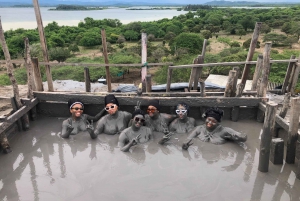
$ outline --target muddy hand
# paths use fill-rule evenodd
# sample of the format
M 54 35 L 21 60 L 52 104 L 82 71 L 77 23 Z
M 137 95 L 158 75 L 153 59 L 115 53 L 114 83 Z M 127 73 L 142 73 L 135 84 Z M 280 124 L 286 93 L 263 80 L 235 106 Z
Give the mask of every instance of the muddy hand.
M 132 146 L 136 145 L 140 138 L 141 134 L 139 134 L 139 135 L 134 138 L 133 138 L 131 142 Z
M 94 130 L 93 124 L 93 120 L 91 120 L 91 124 L 90 125 L 89 121 L 86 121 L 87 126 L 85 127 L 88 129 Z
M 68 130 L 72 131 L 74 128 L 72 125 L 72 120 L 70 118 L 68 121 L 69 124 L 67 126 L 67 130 Z
M 192 141 L 192 139 L 190 139 L 190 140 L 182 145 L 182 149 L 187 150 L 189 147 L 190 146 L 193 144 Z

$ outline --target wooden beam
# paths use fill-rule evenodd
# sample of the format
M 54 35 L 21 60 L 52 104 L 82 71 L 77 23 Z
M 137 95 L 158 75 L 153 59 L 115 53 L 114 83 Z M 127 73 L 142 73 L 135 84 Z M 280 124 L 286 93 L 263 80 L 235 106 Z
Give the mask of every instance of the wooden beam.
M 151 75 L 149 74 L 150 75 L 146 75 L 146 92 L 149 93 L 152 91 L 152 86 Z
M 258 96 L 261 97 L 266 97 L 267 88 L 268 82 L 268 76 L 269 78 L 271 64 L 270 63 L 270 56 L 271 48 L 272 44 L 270 43 L 265 43 L 265 47 L 263 55 L 263 63 L 262 76 L 262 80 L 260 84 L 260 88 L 258 92 Z
M 259 54 L 257 58 L 257 61 L 255 70 L 252 81 L 252 85 L 251 90 L 255 91 L 256 89 L 257 91 L 257 87 L 258 79 L 259 79 L 261 75 L 261 71 L 263 64 L 263 55 L 261 54 Z
M 84 68 L 84 72 L 85 84 L 85 91 L 87 92 L 91 92 L 91 84 L 90 79 L 89 68 L 85 67 L 87 68 Z
M 300 65 L 295 65 L 294 72 L 292 76 L 291 89 L 290 91 L 292 96 L 295 96 L 295 91 L 299 75 L 300 71 Z
M 235 93 L 234 88 L 234 84 L 236 83 L 234 83 L 236 75 L 236 71 L 232 70 L 231 71 L 230 69 L 229 74 L 225 90 L 224 95 L 224 97 L 233 97 Z
M 293 67 L 295 64 L 295 62 L 289 62 L 287 69 L 287 72 L 286 72 L 284 81 L 282 86 L 281 93 L 281 94 L 285 94 L 285 93 L 287 89 L 288 84 L 290 79 Z M 290 58 L 291 60 L 296 58 L 295 54 L 294 56 L 293 54 Z
M 23 116 L 35 106 L 37 105 L 39 101 L 37 100 L 39 99 L 35 98 L 31 100 L 30 104 L 26 105 L 27 106 L 22 106 L 19 110 L 8 117 L 7 118 L 5 122 L 1 123 L 0 124 L 0 133 L 4 132 L 4 131 L 19 119 Z
M 108 54 L 106 40 L 106 34 L 105 29 L 101 29 L 102 47 L 103 45 L 103 55 L 105 60 L 105 64 L 108 64 L 109 63 L 108 58 Z M 108 65 L 105 66 L 106 70 L 106 79 L 108 90 L 108 92 L 111 92 L 112 91 L 111 84 L 111 79 L 109 67 Z
M 167 78 L 166 91 L 166 92 L 170 92 L 171 85 L 172 75 L 172 68 L 171 70 L 169 66 L 168 71 Z
M 143 67 L 141 69 L 141 82 L 145 82 L 146 77 L 147 73 L 147 65 L 148 67 L 147 62 L 147 33 L 142 33 L 141 36 L 141 62 Z
M 43 86 L 42 78 L 41 76 L 41 72 L 40 70 L 38 58 L 32 58 L 33 69 L 34 73 L 34 77 L 36 89 L 38 91 L 44 91 Z

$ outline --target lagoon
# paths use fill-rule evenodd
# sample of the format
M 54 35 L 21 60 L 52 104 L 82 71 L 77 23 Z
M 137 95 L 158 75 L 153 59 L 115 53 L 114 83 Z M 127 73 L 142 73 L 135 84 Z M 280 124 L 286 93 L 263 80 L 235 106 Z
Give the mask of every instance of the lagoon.
M 113 8 L 102 10 L 76 11 L 49 11 L 50 7 L 41 7 L 40 9 L 43 21 L 43 25 L 45 26 L 49 23 L 56 21 L 60 26 L 64 25 L 69 26 L 77 26 L 80 21 L 84 21 L 84 18 L 89 17 L 93 18 L 98 20 L 107 18 L 108 19 L 118 19 L 124 24 L 126 24 L 135 21 L 153 21 L 165 18 L 171 19 L 172 17 L 187 13 L 186 11 L 168 10 L 126 10 L 126 8 Z M 7 8 L 0 8 L 0 14 L 3 28 L 6 32 L 6 30 L 21 28 L 28 29 L 35 29 L 37 26 L 35 15 L 34 8 L 15 8 L 9 7 Z

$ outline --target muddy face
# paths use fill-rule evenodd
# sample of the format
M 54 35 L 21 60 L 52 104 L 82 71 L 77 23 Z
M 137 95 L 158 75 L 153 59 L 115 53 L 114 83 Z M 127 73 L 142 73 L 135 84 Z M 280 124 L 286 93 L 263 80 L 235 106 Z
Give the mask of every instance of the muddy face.
M 187 108 L 182 105 L 178 105 L 176 111 L 175 111 L 179 119 L 183 120 L 187 118 Z
M 73 118 L 79 118 L 83 112 L 83 108 L 81 104 L 76 104 L 71 108 L 70 109 L 70 113 L 71 113 Z
M 141 115 L 140 114 L 136 115 L 133 119 L 133 123 L 132 126 L 135 128 L 140 128 L 143 124 L 145 121 L 144 117 Z
M 105 108 L 106 111 L 111 115 L 115 114 L 118 110 L 118 106 L 117 105 L 112 103 L 108 103 Z
M 154 117 L 158 116 L 159 112 L 156 107 L 149 105 L 151 106 L 148 106 L 147 112 L 148 114 L 151 118 Z
M 218 122 L 215 118 L 211 117 L 207 117 L 205 122 L 207 130 L 212 131 L 218 126 Z

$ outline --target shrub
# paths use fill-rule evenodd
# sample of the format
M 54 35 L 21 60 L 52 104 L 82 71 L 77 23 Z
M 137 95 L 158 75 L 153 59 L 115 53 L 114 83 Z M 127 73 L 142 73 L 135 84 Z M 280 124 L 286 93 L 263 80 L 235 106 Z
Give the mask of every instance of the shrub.
M 49 57 L 50 61 L 52 61 L 57 60 L 59 62 L 63 62 L 68 58 L 70 57 L 70 51 L 67 49 L 60 47 L 55 47 L 57 48 L 53 48 L 49 50 Z

